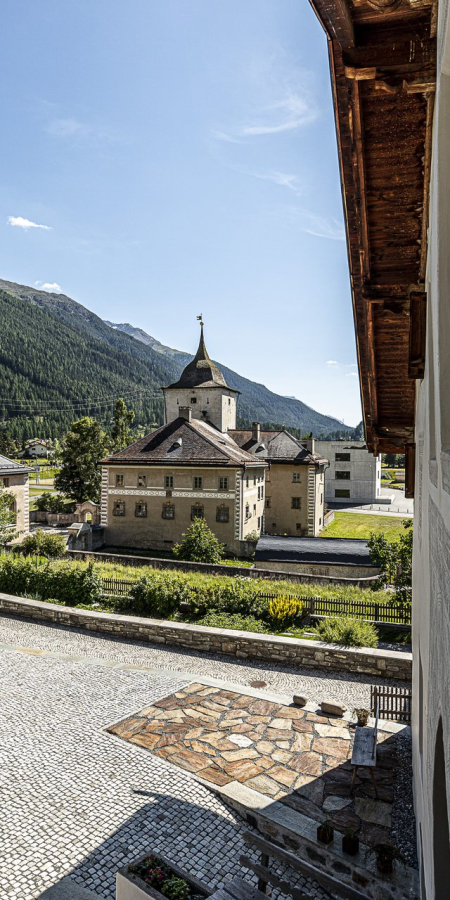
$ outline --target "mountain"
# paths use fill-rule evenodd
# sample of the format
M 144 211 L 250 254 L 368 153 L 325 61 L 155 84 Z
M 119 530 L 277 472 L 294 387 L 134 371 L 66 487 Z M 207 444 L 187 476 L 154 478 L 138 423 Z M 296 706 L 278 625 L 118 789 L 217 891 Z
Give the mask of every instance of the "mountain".
M 241 392 L 238 404 L 239 418 L 250 422 L 254 420 L 262 422 L 279 423 L 300 429 L 303 433 L 311 431 L 317 436 L 339 429 L 349 433 L 353 430 L 336 419 L 319 413 L 294 397 L 281 396 L 272 392 L 262 384 L 254 382 L 236 373 L 223 364 L 214 360 L 223 373 L 228 384 Z M 180 371 L 192 360 L 193 355 L 167 347 L 141 329 L 126 323 L 119 324 L 106 322 L 113 329 L 122 332 L 149 346 L 162 355 L 176 362 L 180 367 Z
M 115 399 L 121 395 L 136 412 L 136 425 L 147 428 L 163 420 L 163 402 L 160 386 L 176 381 L 192 355 L 167 347 L 143 331 L 130 325 L 105 322 L 85 307 L 63 294 L 49 293 L 0 279 L 0 424 L 6 425 L 14 438 L 21 440 L 36 436 L 61 437 L 74 419 L 89 413 L 106 424 L 111 420 Z M 282 397 L 219 364 L 229 385 L 241 392 L 238 405 L 239 420 L 242 424 L 256 420 L 266 423 L 281 423 L 320 436 L 346 427 L 335 419 L 318 413 L 298 400 Z

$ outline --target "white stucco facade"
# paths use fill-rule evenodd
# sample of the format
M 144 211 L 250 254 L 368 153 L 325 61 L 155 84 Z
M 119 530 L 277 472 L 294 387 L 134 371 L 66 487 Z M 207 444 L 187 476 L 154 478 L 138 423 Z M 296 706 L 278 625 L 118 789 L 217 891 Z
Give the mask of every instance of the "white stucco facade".
M 336 504 L 341 503 L 347 505 L 352 502 L 362 504 L 380 501 L 381 491 L 381 457 L 376 457 L 368 451 L 364 441 L 316 441 L 315 445 L 318 452 L 329 461 L 329 467 L 325 473 L 325 502 Z
M 427 338 L 425 376 L 417 385 L 415 518 L 413 569 L 413 757 L 415 806 L 419 855 L 421 864 L 422 899 L 443 900 L 450 895 L 450 849 L 449 826 L 450 794 L 450 400 L 449 392 L 450 358 L 450 60 L 449 1 L 441 0 L 439 10 L 437 91 L 434 117 L 427 274 Z

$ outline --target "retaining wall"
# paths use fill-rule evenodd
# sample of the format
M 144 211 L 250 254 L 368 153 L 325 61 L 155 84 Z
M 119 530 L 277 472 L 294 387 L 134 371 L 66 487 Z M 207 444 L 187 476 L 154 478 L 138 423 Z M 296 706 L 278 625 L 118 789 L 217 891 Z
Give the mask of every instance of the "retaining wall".
M 198 563 L 178 560 L 155 558 L 100 552 L 93 552 L 74 550 L 68 550 L 67 555 L 72 558 L 96 562 L 108 562 L 138 567 L 147 566 L 157 569 L 168 569 L 189 572 L 202 572 L 206 574 L 213 574 L 229 576 L 237 575 L 249 578 L 261 578 L 274 581 L 281 580 L 287 580 L 297 583 L 311 583 L 366 587 L 370 587 L 377 579 L 377 574 L 374 574 L 370 577 L 335 577 L 293 572 L 280 572 L 263 569 L 259 570 L 238 565 L 232 566 L 218 564 Z M 379 569 L 374 569 L 374 573 L 379 573 Z
M 320 642 L 212 628 L 190 624 L 77 609 L 0 593 L 0 609 L 6 613 L 72 627 L 84 628 L 90 631 L 171 646 L 208 653 L 219 652 L 241 659 L 265 660 L 299 667 L 303 666 L 404 680 L 411 680 L 412 655 L 408 653 L 367 648 L 345 648 Z

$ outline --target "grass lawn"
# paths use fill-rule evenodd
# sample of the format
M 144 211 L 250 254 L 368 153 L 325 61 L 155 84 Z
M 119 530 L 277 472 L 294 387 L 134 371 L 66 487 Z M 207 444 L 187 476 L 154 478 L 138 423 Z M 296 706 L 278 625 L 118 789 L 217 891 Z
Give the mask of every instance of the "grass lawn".
M 399 517 L 381 516 L 341 512 L 337 511 L 333 522 L 321 532 L 320 537 L 333 538 L 351 538 L 368 539 L 371 533 L 384 534 L 388 540 L 394 540 L 404 533 L 403 519 Z

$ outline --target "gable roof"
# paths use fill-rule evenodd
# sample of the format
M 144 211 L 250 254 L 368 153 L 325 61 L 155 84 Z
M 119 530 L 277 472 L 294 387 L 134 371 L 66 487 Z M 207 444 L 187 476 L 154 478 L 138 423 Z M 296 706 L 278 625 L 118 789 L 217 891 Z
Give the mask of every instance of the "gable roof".
M 204 339 L 203 326 L 201 324 L 201 332 L 198 350 L 193 360 L 184 369 L 178 381 L 167 386 L 170 388 L 222 387 L 239 394 L 239 391 L 229 388 L 221 371 L 217 365 L 211 360 L 207 351 Z
M 230 430 L 229 434 L 240 447 L 255 458 L 276 463 L 293 463 L 303 465 L 323 465 L 328 461 L 319 454 L 310 452 L 303 443 L 288 432 L 283 430 L 261 430 L 259 440 L 255 440 L 252 430 Z
M 118 464 L 188 466 L 192 465 L 229 467 L 254 466 L 265 466 L 265 460 L 255 460 L 252 455 L 239 447 L 228 433 L 222 433 L 206 422 L 195 419 L 188 421 L 180 416 L 172 422 L 141 438 L 135 443 L 102 461 L 102 465 Z
M 27 474 L 33 470 L 16 462 L 0 454 L 0 476 L 18 475 L 23 474 Z

